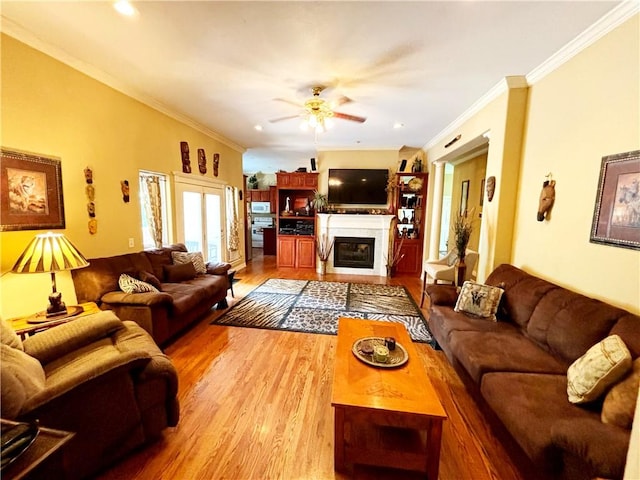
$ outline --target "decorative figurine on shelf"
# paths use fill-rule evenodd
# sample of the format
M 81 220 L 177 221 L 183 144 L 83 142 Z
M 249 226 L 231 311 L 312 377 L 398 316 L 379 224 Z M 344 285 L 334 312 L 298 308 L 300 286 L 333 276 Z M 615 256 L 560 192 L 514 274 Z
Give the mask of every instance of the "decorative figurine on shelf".
M 287 212 L 287 213 L 291 212 L 290 205 L 290 197 L 286 197 L 285 208 L 285 212 Z
M 202 174 L 206 174 L 207 170 L 206 161 L 206 157 L 205 150 L 203 149 L 199 149 L 197 150 L 198 156 L 198 162 L 199 172 Z
M 213 172 L 215 177 L 218 177 L 219 167 L 220 157 L 219 153 L 214 153 L 213 158 Z
M 191 167 L 189 153 L 189 146 L 187 141 L 180 142 L 181 153 L 182 169 L 183 173 L 191 173 Z
M 422 161 L 420 158 L 416 158 L 413 163 L 412 168 L 412 172 L 417 173 L 422 172 Z
M 129 203 L 130 199 L 130 189 L 128 180 L 125 180 L 121 181 L 121 189 L 123 197 L 123 202 L 128 203 Z

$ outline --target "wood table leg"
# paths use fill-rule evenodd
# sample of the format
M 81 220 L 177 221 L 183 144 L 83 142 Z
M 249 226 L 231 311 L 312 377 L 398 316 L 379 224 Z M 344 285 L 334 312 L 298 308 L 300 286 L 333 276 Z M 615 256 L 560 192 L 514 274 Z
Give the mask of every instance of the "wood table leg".
M 442 428 L 442 419 L 432 419 L 430 422 L 430 426 L 427 433 L 427 443 L 426 447 L 427 459 L 426 466 L 427 478 L 430 480 L 437 480 L 439 472 L 439 464 L 441 444 Z
M 343 408 L 339 407 L 335 407 L 334 422 L 334 428 L 335 432 L 334 437 L 334 467 L 336 471 L 345 471 L 345 450 L 344 427 L 345 413 Z

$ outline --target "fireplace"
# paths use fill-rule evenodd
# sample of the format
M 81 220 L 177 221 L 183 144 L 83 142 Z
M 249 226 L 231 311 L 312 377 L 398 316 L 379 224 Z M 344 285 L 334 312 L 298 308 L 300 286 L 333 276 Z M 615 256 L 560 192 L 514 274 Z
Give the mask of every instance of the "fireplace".
M 338 267 L 371 269 L 374 267 L 375 251 L 375 238 L 355 237 L 334 237 L 334 259 L 333 266 Z

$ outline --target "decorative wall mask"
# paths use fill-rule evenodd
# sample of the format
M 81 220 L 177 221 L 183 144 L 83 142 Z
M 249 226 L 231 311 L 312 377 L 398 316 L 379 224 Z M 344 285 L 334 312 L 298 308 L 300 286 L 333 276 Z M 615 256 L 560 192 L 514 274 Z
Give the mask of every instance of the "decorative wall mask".
M 215 177 L 218 177 L 219 167 L 220 156 L 219 153 L 215 153 L 213 156 L 213 172 Z
M 88 184 L 92 184 L 93 182 L 93 175 L 92 170 L 88 167 L 87 166 L 84 170 L 84 174 L 86 183 Z
M 189 153 L 189 144 L 185 141 L 180 142 L 181 153 L 182 165 L 182 169 L 183 173 L 191 173 L 191 167 Z
M 87 204 L 87 208 L 88 214 L 90 218 L 94 218 L 95 216 L 95 204 L 94 202 L 90 202 Z
M 496 180 L 495 176 L 491 176 L 487 178 L 486 182 L 486 186 L 487 198 L 490 203 L 494 197 Z
M 119 183 L 121 183 L 121 189 L 123 197 L 122 196 L 124 203 L 129 203 L 130 199 L 130 188 L 128 180 L 123 180 Z
M 555 180 L 545 180 L 543 184 L 542 190 L 540 195 L 539 204 L 537 215 L 537 221 L 542 221 L 546 219 L 548 220 L 555 200 Z
M 199 172 L 202 174 L 206 174 L 207 168 L 206 163 L 206 159 L 205 150 L 203 149 L 199 149 L 197 150 L 198 156 L 198 162 Z
M 89 234 L 93 235 L 97 233 L 96 207 L 94 202 L 95 198 L 95 188 L 93 184 L 93 174 L 92 169 L 87 166 L 84 170 L 85 182 L 86 182 L 85 193 L 87 197 L 88 201 L 87 206 L 87 213 L 90 219 L 88 225 Z

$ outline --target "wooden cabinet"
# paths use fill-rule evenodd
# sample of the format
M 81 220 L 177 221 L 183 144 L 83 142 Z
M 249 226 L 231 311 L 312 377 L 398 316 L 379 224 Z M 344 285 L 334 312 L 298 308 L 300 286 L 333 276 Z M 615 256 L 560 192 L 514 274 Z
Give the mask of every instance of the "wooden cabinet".
M 293 173 L 277 173 L 277 184 L 278 188 L 307 188 L 316 189 L 318 185 L 318 173 L 291 172 Z
M 277 187 L 275 186 L 270 186 L 269 189 L 269 201 L 271 205 L 270 208 L 270 213 L 276 214 L 277 202 Z
M 264 190 L 260 190 L 252 189 L 253 190 L 249 190 L 250 200 L 252 202 L 270 202 L 271 198 L 270 190 L 268 189 Z
M 315 268 L 316 257 L 315 246 L 315 211 L 311 208 L 314 191 L 318 185 L 318 173 L 308 173 L 295 172 L 291 173 L 277 173 L 276 212 L 278 241 L 277 246 L 277 267 Z
M 396 273 L 401 274 L 420 276 L 422 267 L 425 213 L 427 195 L 428 173 L 397 173 L 396 177 L 395 204 L 396 213 L 394 249 L 400 248 L 400 252 L 403 257 L 396 267 Z
M 315 250 L 315 237 L 286 235 L 278 235 L 277 262 L 278 267 L 305 268 L 315 268 L 316 253 Z

